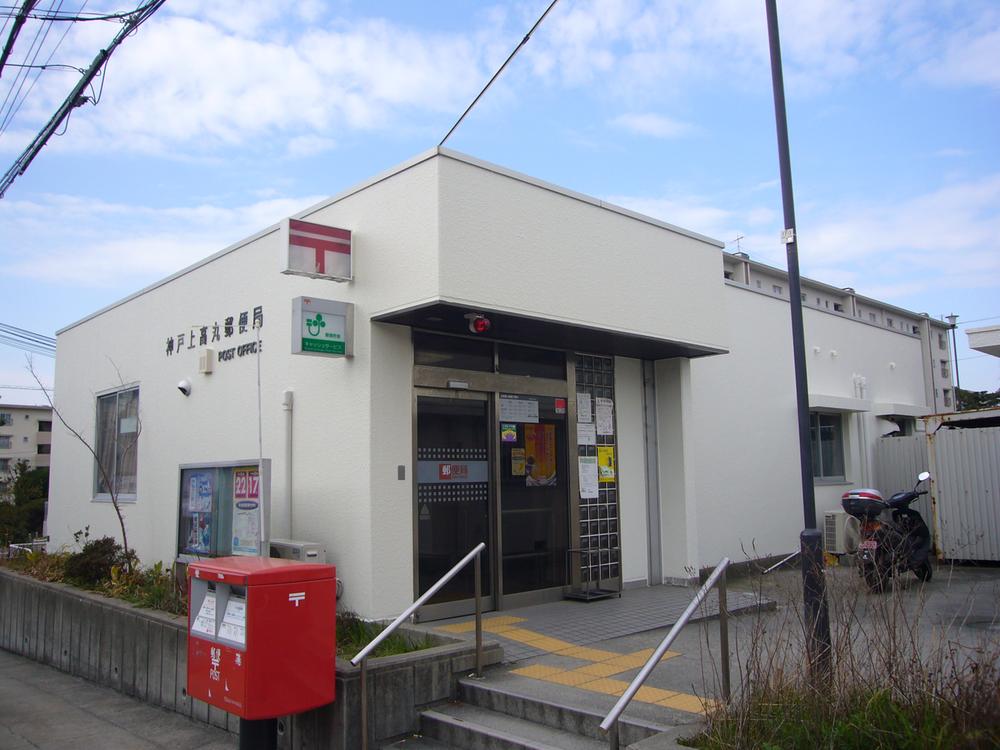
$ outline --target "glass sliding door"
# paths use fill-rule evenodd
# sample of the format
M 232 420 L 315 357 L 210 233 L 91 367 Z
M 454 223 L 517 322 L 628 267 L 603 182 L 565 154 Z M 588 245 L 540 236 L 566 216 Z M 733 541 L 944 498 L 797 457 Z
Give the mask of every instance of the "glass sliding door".
M 568 544 L 568 491 L 566 399 L 539 396 L 500 394 L 500 444 L 499 459 L 502 592 L 505 598 L 512 595 L 566 585 L 566 555 Z
M 487 542 L 487 549 L 482 555 L 481 583 L 485 609 L 492 609 L 491 537 L 490 520 L 492 473 L 490 434 L 490 403 L 486 395 L 468 392 L 439 395 L 421 389 L 417 394 L 416 416 L 417 471 L 416 476 L 417 580 L 419 594 L 424 593 L 478 543 Z M 471 562 L 436 595 L 422 613 L 422 619 L 456 616 L 474 611 L 474 568 Z

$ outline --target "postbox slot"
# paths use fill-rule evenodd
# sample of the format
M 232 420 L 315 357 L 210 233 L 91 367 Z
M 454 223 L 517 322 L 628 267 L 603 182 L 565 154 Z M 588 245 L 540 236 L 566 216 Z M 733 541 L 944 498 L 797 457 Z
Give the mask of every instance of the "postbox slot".
M 192 633 L 210 640 L 215 640 L 217 629 L 217 621 L 218 607 L 216 587 L 214 583 L 202 580 L 192 580 L 190 610 L 192 614 L 190 628 Z
M 221 615 L 217 632 L 218 639 L 241 650 L 245 650 L 246 644 L 246 633 L 247 591 L 246 587 L 238 586 L 221 585 L 219 608 Z

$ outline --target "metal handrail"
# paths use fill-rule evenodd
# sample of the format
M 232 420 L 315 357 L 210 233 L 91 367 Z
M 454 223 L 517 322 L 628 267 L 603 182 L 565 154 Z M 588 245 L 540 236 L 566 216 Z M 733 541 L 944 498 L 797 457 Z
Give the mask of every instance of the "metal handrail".
M 610 750 L 619 750 L 619 720 L 620 716 L 699 606 L 704 600 L 712 587 L 718 585 L 719 591 L 719 609 L 723 698 L 728 702 L 731 698 L 729 653 L 727 591 L 726 570 L 731 561 L 724 557 L 696 594 L 694 598 L 614 706 L 600 724 L 601 729 L 608 732 Z
M 487 546 L 482 541 L 468 553 L 421 596 L 414 602 L 354 657 L 349 662 L 356 667 L 361 662 L 361 728 L 362 750 L 367 750 L 368 744 L 367 675 L 367 661 L 369 656 L 380 643 L 391 634 L 418 609 L 432 597 L 472 560 L 474 560 L 474 571 L 476 654 L 476 666 L 475 677 L 481 677 L 483 665 L 482 647 L 481 554 Z

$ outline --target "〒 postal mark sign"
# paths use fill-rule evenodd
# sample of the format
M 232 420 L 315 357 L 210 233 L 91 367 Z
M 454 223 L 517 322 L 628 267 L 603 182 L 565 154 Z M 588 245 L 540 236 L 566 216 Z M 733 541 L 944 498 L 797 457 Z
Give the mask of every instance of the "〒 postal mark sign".
M 292 353 L 339 357 L 353 357 L 353 327 L 354 307 L 352 303 L 303 297 L 293 298 L 292 333 Z

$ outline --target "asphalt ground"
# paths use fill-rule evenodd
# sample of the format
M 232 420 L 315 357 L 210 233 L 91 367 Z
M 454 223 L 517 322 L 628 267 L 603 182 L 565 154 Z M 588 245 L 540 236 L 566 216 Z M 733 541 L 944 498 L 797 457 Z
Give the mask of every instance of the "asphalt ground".
M 54 749 L 91 750 L 230 750 L 238 745 L 237 738 L 220 729 L 195 722 L 178 714 L 148 704 L 8 652 L 0 650 L 0 750 Z

